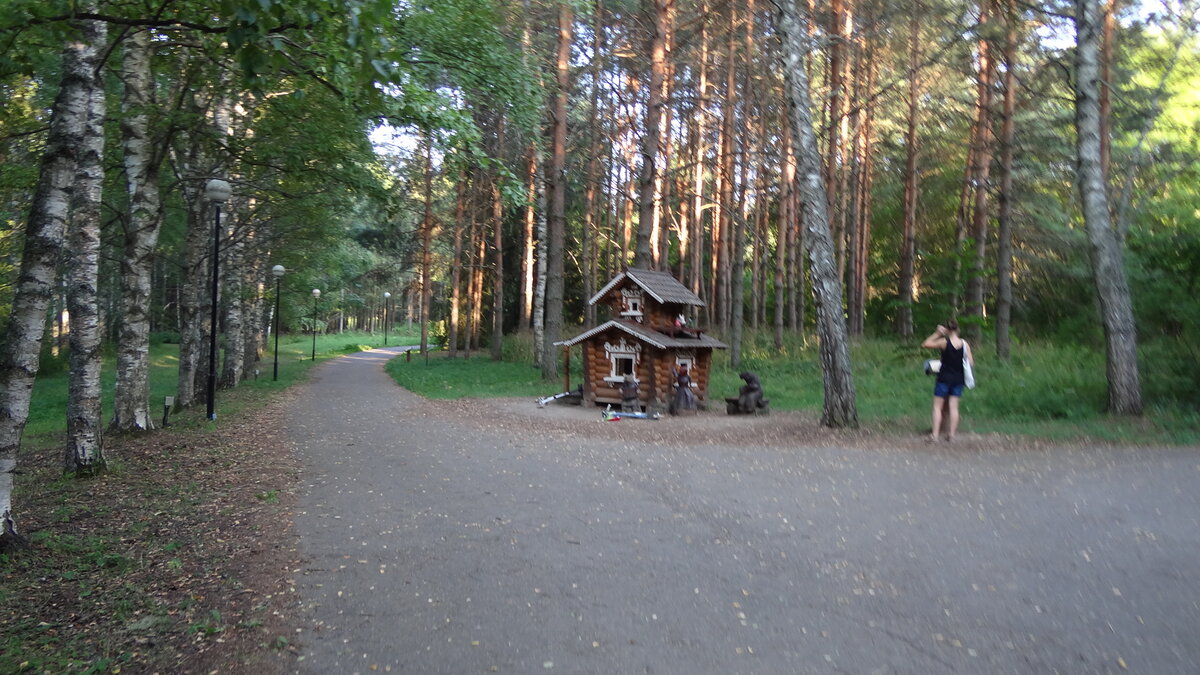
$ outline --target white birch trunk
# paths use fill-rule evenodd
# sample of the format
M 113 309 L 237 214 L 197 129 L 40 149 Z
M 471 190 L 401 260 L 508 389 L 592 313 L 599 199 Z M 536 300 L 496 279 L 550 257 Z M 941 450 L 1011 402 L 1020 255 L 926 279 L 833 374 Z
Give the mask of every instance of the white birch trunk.
M 782 45 L 781 55 L 788 89 L 790 115 L 796 147 L 800 196 L 808 235 L 807 245 L 816 307 L 824 390 L 822 425 L 833 427 L 857 427 L 856 399 L 842 301 L 842 286 L 838 275 L 828 213 L 828 198 L 820 170 L 821 158 L 813 126 L 808 76 L 803 60 L 812 44 L 805 24 L 811 19 L 798 11 L 794 0 L 775 0 Z
M 162 217 L 158 180 L 160 156 L 151 136 L 149 111 L 153 104 L 150 41 L 149 31 L 141 30 L 126 36 L 122 71 L 123 89 L 121 130 L 130 206 L 126 226 L 121 267 L 121 301 L 116 383 L 112 427 L 124 431 L 145 431 L 153 428 L 149 398 L 149 316 L 151 288 L 151 259 L 156 247 Z
M 185 263 L 179 296 L 180 338 L 179 361 L 176 395 L 176 406 L 181 409 L 189 407 L 195 403 L 198 389 L 197 384 L 205 360 L 204 353 L 206 317 L 203 303 L 205 271 L 210 264 L 208 253 L 211 247 L 205 247 L 209 230 L 203 223 L 202 212 L 199 207 L 201 198 L 195 190 L 189 190 L 185 187 L 184 191 L 189 205 L 187 230 L 185 242 Z M 184 165 L 184 173 L 190 173 Z
M 77 170 L 71 222 L 67 238 L 68 262 L 66 266 L 67 284 L 67 304 L 70 315 L 69 350 L 69 396 L 67 406 L 67 442 L 64 459 L 64 473 L 91 474 L 104 470 L 106 462 L 103 452 L 101 389 L 101 358 L 102 334 L 98 296 L 101 238 L 101 203 L 104 175 L 103 156 L 105 139 L 103 124 L 106 111 L 106 99 L 103 81 L 95 80 L 91 89 L 87 121 Z M 106 24 L 97 23 L 101 42 L 106 31 Z
M 243 297 L 243 261 L 245 250 L 244 239 L 237 232 L 234 202 L 230 201 L 222 211 L 222 224 L 226 241 L 221 267 L 223 325 L 225 338 L 224 359 L 218 386 L 223 389 L 235 388 L 241 381 L 245 363 Z
M 1130 291 L 1125 270 L 1123 245 L 1117 232 L 1112 226 L 1101 154 L 1100 85 L 1100 10 L 1098 0 L 1076 0 L 1077 46 L 1075 76 L 1078 180 L 1093 276 L 1099 300 L 1106 341 L 1109 411 L 1117 414 L 1140 415 L 1143 408 L 1137 354 L 1137 338 Z
M 95 22 L 83 22 L 81 36 L 71 39 L 64 47 L 61 85 L 52 108 L 50 126 L 26 230 L 24 247 L 8 326 L 0 353 L 0 551 L 21 544 L 12 513 L 13 478 L 17 465 L 17 452 L 28 416 L 33 383 L 39 367 L 41 342 L 44 336 L 46 312 L 54 290 L 55 272 L 63 244 L 75 177 L 78 153 L 83 144 L 94 72 L 103 37 Z
M 547 203 L 545 185 L 540 174 L 535 178 L 535 184 L 539 186 L 537 199 L 536 246 L 536 279 L 532 320 L 534 340 L 534 355 L 535 365 L 541 366 L 544 356 L 545 324 L 545 305 L 547 262 L 547 234 L 548 226 L 546 214 Z

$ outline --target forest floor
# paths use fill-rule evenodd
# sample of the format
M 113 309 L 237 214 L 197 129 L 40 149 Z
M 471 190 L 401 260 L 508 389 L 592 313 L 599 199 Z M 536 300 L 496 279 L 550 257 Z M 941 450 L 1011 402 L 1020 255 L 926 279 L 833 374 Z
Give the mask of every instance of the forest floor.
M 281 425 L 295 393 L 288 390 L 265 406 L 210 431 L 180 424 L 147 435 L 109 437 L 110 472 L 87 480 L 62 479 L 59 444 L 22 451 L 16 508 L 18 524 L 32 546 L 0 558 L 0 672 L 210 673 L 287 671 L 297 666 L 295 575 L 302 568 L 292 524 L 301 472 Z M 716 409 L 688 417 L 602 422 L 599 409 L 557 404 L 539 408 L 529 399 L 437 401 L 441 415 L 456 418 L 466 425 L 652 444 L 712 444 L 738 448 L 797 446 L 878 447 L 926 453 L 929 449 L 921 435 L 893 430 L 830 431 L 819 426 L 815 413 L 778 412 L 769 416 L 731 417 Z M 964 433 L 953 449 L 1022 451 L 1043 446 L 1038 440 Z
M 31 546 L 0 557 L 0 673 L 167 673 L 272 672 L 272 661 L 291 648 L 286 632 L 292 488 L 299 476 L 286 443 L 272 431 L 277 414 L 292 396 L 285 392 L 268 405 L 214 431 L 171 427 L 141 436 L 110 436 L 106 439 L 110 472 L 80 481 L 61 478 L 61 449 L 58 443 L 22 452 L 15 507 L 19 527 Z

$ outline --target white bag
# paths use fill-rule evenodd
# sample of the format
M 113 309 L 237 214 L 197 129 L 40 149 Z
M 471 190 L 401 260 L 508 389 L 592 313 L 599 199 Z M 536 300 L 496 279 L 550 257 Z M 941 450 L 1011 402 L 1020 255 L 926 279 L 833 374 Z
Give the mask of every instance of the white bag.
M 940 373 L 941 361 L 937 359 L 928 359 L 924 361 L 924 374 L 929 375 Z
M 963 359 L 964 381 L 967 388 L 971 389 L 975 388 L 976 383 L 970 358 L 970 349 L 968 344 L 964 340 L 964 354 Z

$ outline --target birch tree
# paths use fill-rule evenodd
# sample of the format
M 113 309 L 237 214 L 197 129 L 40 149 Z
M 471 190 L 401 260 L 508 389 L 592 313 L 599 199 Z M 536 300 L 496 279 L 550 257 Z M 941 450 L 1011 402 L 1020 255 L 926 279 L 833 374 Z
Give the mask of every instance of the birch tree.
M 17 453 L 28 416 L 33 384 L 40 365 L 40 349 L 45 330 L 45 317 L 54 289 L 57 262 L 63 246 L 76 177 L 79 150 L 84 146 L 92 88 L 97 85 L 95 76 L 105 37 L 104 31 L 93 21 L 83 21 L 76 25 L 76 33 L 68 37 L 62 53 L 62 68 L 59 91 L 53 103 L 49 130 L 39 169 L 39 176 L 25 230 L 25 239 L 10 319 L 0 351 L 0 551 L 24 542 L 18 533 L 12 512 L 13 480 L 17 465 Z
M 819 348 L 823 376 L 824 396 L 822 424 L 832 427 L 856 427 L 858 423 L 855 394 L 844 315 L 842 309 L 842 285 L 837 271 L 833 242 L 829 227 L 828 198 L 820 171 L 821 158 L 813 125 L 808 76 L 804 62 L 813 42 L 806 28 L 811 18 L 798 10 L 794 0 L 772 0 L 775 4 L 777 24 L 782 44 L 781 57 L 786 80 L 791 124 L 796 144 L 799 190 L 808 237 L 807 242 L 820 343 Z
M 105 139 L 103 125 L 106 112 L 106 95 L 103 83 L 98 76 L 91 84 L 86 125 L 77 169 L 71 219 L 67 241 L 67 304 L 71 319 L 69 338 L 69 393 L 67 407 L 67 443 L 64 459 L 64 473 L 90 474 L 105 470 L 106 461 L 103 450 L 103 429 L 101 395 L 102 330 L 98 293 L 101 245 L 101 202 L 104 178 L 103 160 Z M 103 43 L 106 25 L 96 22 L 97 39 Z
M 1143 407 L 1137 356 L 1137 339 L 1131 295 L 1125 268 L 1123 243 L 1111 221 L 1101 153 L 1100 84 L 1100 9 L 1098 0 L 1074 0 L 1077 37 L 1075 60 L 1075 109 L 1078 186 L 1089 247 L 1088 251 L 1105 334 L 1109 411 L 1118 414 L 1141 415 Z

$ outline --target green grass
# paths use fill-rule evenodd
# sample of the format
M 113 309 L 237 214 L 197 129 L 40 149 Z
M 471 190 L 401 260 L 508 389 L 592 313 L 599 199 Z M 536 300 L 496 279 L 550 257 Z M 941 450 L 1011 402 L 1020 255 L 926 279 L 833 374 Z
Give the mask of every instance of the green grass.
M 1141 419 L 1105 415 L 1106 390 L 1104 354 L 1092 348 L 1056 343 L 1021 344 L 1007 364 L 999 361 L 991 344 L 975 346 L 978 387 L 964 393 L 962 432 L 1024 435 L 1059 441 L 1085 438 L 1103 441 L 1174 444 L 1200 444 L 1200 369 L 1182 345 L 1162 342 L 1144 345 L 1141 364 L 1147 410 Z M 921 365 L 933 352 L 892 340 L 865 339 L 852 342 L 851 352 L 860 422 L 867 427 L 904 434 L 928 433 L 933 378 L 922 374 Z M 448 359 L 438 353 L 427 361 L 416 356 L 409 362 L 395 358 L 387 370 L 404 387 L 430 398 L 542 396 L 562 390 L 562 381 L 544 382 L 531 362 L 529 336 L 520 334 L 505 341 L 505 361 L 493 362 L 486 352 L 475 352 L 471 358 Z M 713 400 L 735 395 L 742 383 L 737 373 L 748 370 L 758 373 L 773 409 L 820 411 L 824 400 L 816 339 L 790 338 L 781 350 L 774 347 L 768 333 L 747 336 L 739 369 L 729 367 L 728 352 L 717 351 L 710 389 Z M 580 382 L 578 350 L 572 355 L 572 387 Z
M 281 335 L 279 343 L 279 381 L 273 381 L 274 341 L 269 342 L 260 362 L 256 364 L 259 374 L 238 385 L 238 396 L 230 396 L 220 389 L 215 396 L 218 421 L 228 415 L 237 415 L 249 406 L 264 402 L 275 392 L 280 391 L 306 378 L 312 362 L 313 339 L 311 335 Z M 48 368 L 49 374 L 40 374 L 35 383 L 28 421 L 25 429 L 24 442 L 34 444 L 59 441 L 64 433 L 69 379 L 65 368 Z M 174 396 L 177 388 L 178 360 L 178 344 L 154 344 L 150 350 L 150 404 L 156 426 L 160 423 L 166 395 Z M 318 336 L 316 342 L 316 361 L 384 345 L 382 333 L 344 333 Z M 102 391 L 103 421 L 107 424 L 111 417 L 115 383 L 115 357 L 110 354 L 104 358 L 102 373 Z M 201 391 L 199 402 L 188 414 L 171 416 L 171 424 L 200 426 L 208 423 L 204 415 L 205 402 Z M 388 346 L 418 344 L 418 336 L 388 332 Z

